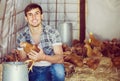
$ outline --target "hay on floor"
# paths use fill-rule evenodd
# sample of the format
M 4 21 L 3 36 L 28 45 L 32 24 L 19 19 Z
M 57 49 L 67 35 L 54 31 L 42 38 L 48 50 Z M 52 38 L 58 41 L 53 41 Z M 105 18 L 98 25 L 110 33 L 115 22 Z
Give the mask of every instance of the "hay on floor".
M 120 81 L 120 69 L 114 68 L 116 67 L 108 68 L 107 68 L 103 66 L 98 67 L 96 70 L 91 69 L 88 67 L 84 66 L 80 68 L 78 67 L 75 68 L 75 72 L 72 76 L 67 78 L 66 76 L 65 81 Z M 2 81 L 2 64 L 0 64 L 0 81 Z
M 103 66 L 99 67 L 95 70 L 89 68 L 89 67 L 84 66 L 81 68 L 76 67 L 75 71 L 76 69 L 76 71 L 72 76 L 67 78 L 67 76 L 65 80 L 66 81 L 120 81 L 120 70 L 114 67 L 110 68 L 107 68 Z

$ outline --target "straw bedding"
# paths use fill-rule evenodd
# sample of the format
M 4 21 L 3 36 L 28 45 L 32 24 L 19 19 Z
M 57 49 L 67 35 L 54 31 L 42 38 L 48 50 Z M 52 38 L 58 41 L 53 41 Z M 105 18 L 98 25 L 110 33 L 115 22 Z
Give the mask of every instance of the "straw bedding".
M 117 67 L 112 67 L 100 66 L 95 70 L 92 69 L 86 66 L 84 66 L 80 68 L 78 67 L 75 68 L 75 72 L 73 73 L 74 74 L 69 77 L 67 77 L 66 76 L 65 81 L 120 81 L 120 69 L 115 68 Z M 2 81 L 2 64 L 0 64 L 0 81 Z
M 118 69 L 114 67 L 108 68 L 107 66 L 107 68 L 104 66 L 100 66 L 95 70 L 92 69 L 85 66 L 84 66 L 81 68 L 76 67 L 75 71 L 76 69 L 76 71 L 72 76 L 65 79 L 65 81 L 120 81 L 120 69 Z

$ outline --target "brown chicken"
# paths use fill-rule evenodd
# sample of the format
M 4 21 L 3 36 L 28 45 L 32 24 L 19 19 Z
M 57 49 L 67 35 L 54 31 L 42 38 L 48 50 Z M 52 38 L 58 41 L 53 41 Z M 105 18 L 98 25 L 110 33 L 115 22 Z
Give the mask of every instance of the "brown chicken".
M 62 46 L 64 53 L 66 51 L 70 51 L 71 49 L 67 44 L 63 43 Z
M 22 46 L 24 50 L 27 54 L 28 53 L 32 50 L 36 51 L 37 52 L 41 51 L 40 50 L 37 46 L 38 45 L 34 45 L 27 42 L 21 42 L 20 44 L 21 48 Z
M 64 57 L 64 61 L 69 62 L 78 67 L 82 67 L 83 65 L 83 58 L 80 56 L 74 53 L 73 54 L 67 55 Z
M 21 48 L 22 46 L 24 50 L 27 54 L 28 53 L 32 50 L 36 51 L 37 52 L 41 51 L 40 50 L 37 46 L 38 45 L 34 45 L 27 42 L 21 42 L 20 44 Z M 30 64 L 32 65 L 28 65 L 31 67 L 29 67 L 29 71 L 32 70 L 33 65 L 35 61 L 30 59 L 31 60 L 26 60 L 25 62 Z M 31 62 L 32 62 L 33 63 L 31 63 Z
M 90 45 L 89 44 L 85 44 L 85 48 L 87 49 L 87 56 L 90 57 L 94 55 L 92 54 L 94 54 L 92 49 Z
M 72 76 L 72 75 L 75 71 L 75 67 L 72 63 L 68 62 L 64 62 L 63 65 L 64 63 L 65 71 L 65 76 L 68 77 Z
M 102 41 L 96 39 L 92 32 L 91 31 L 89 35 L 90 41 L 88 41 L 92 44 L 91 45 L 98 47 L 103 47 L 104 45 Z
M 94 70 L 97 68 L 100 62 L 100 59 L 96 58 L 89 57 L 84 59 L 84 64 L 85 64 L 90 68 Z
M 14 50 L 16 49 L 13 50 L 9 53 L 5 55 L 4 60 L 6 62 L 11 62 L 22 61 L 22 59 L 21 59 L 19 50 Z
M 112 58 L 113 65 L 119 69 L 120 69 L 120 56 Z
M 90 57 L 101 57 L 102 55 L 101 51 L 101 47 L 93 46 L 91 44 L 91 39 L 90 39 L 87 41 L 86 39 L 84 47 L 87 49 L 87 56 Z

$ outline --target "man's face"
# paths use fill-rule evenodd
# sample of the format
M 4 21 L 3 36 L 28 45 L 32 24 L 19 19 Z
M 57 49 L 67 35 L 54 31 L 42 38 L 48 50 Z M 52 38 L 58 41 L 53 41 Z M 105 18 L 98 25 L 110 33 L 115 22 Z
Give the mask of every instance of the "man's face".
M 33 9 L 27 12 L 27 16 L 25 18 L 30 26 L 34 27 L 38 27 L 41 23 L 43 16 L 40 11 L 39 8 L 34 8 L 36 9 Z

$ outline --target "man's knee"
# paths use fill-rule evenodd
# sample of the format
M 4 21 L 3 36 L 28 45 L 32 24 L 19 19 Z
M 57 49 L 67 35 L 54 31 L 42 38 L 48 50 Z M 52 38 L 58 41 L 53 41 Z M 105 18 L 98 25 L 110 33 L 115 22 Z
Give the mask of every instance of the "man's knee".
M 55 72 L 53 72 L 57 75 L 55 76 L 64 77 L 65 76 L 65 72 L 64 65 L 62 64 L 53 64 L 52 66 Z

